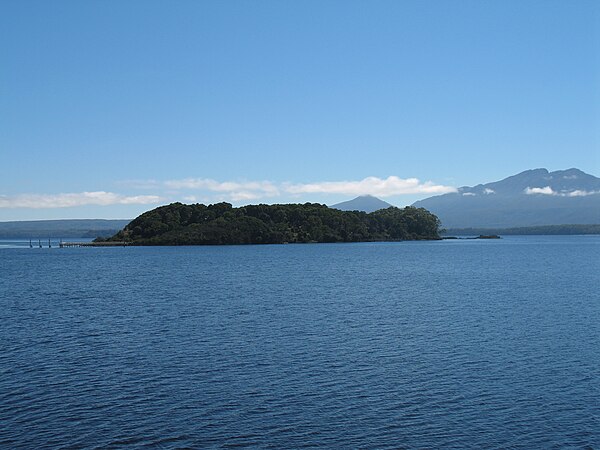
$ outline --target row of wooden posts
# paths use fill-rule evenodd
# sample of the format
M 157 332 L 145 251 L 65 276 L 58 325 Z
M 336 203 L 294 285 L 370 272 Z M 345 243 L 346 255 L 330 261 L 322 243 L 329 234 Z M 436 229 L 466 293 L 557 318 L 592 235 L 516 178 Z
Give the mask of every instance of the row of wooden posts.
M 113 242 L 115 241 L 107 242 L 66 242 L 61 239 L 58 245 L 59 248 L 76 247 L 108 247 L 127 246 L 130 244 L 127 242 Z M 42 240 L 38 238 L 38 243 L 36 246 L 31 238 L 29 243 L 31 248 L 37 247 L 42 248 L 46 245 L 44 240 L 44 245 L 42 245 Z M 52 248 L 52 242 L 49 237 L 47 245 L 48 248 Z
M 41 248 L 43 247 L 41 239 L 38 239 L 38 244 L 39 248 Z M 52 245 L 50 237 L 48 240 L 48 248 L 52 248 Z M 29 242 L 30 248 L 31 248 L 35 247 L 31 238 Z M 60 247 L 62 247 L 62 239 L 59 244 Z

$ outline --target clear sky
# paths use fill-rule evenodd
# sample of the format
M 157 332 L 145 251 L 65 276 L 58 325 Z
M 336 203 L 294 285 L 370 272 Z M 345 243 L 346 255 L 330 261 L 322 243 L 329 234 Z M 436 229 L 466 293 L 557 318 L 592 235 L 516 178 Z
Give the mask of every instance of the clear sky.
M 575 167 L 597 176 L 600 172 L 600 1 L 467 1 L 164 1 L 48 1 L 4 0 L 0 4 L 0 220 L 60 218 L 130 218 L 157 205 L 174 201 L 210 203 L 223 200 L 239 205 L 247 203 L 319 202 L 329 204 L 370 193 L 399 206 L 458 187 L 494 181 L 530 168 L 565 169 Z

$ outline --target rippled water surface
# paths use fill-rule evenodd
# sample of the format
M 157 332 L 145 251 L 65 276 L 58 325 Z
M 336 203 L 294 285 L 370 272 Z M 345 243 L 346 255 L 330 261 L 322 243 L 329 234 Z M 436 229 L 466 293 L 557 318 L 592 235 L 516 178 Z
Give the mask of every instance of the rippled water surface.
M 6 448 L 194 448 L 243 446 L 270 448 L 326 447 L 331 448 L 501 448 L 600 447 L 600 237 L 533 237 L 529 236 L 492 241 L 471 241 L 208 247 L 31 249 L 8 245 L 0 249 L 0 447 Z

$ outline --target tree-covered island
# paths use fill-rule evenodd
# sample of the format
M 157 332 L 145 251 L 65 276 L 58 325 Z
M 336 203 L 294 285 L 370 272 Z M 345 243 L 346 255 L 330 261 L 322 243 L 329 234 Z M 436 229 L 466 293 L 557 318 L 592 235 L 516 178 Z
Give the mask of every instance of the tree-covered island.
M 392 207 L 369 213 L 333 209 L 321 204 L 308 203 L 302 204 L 251 205 L 235 208 L 225 202 L 210 205 L 174 203 L 143 213 L 107 241 L 124 241 L 134 245 L 212 245 L 245 244 L 318 243 L 416 240 L 440 240 L 439 232 L 440 220 L 424 208 L 407 207 L 403 209 Z

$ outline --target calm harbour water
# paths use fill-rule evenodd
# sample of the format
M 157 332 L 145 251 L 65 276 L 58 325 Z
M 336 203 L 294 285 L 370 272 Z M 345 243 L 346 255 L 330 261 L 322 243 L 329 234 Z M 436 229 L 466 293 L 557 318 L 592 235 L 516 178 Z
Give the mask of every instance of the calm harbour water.
M 226 448 L 230 447 L 277 448 L 600 448 L 600 236 L 522 236 L 493 241 L 466 241 L 207 247 L 30 249 L 4 243 L 0 251 L 0 448 Z

